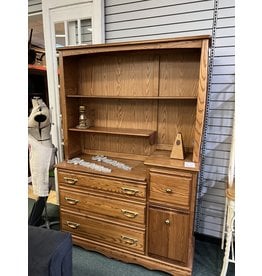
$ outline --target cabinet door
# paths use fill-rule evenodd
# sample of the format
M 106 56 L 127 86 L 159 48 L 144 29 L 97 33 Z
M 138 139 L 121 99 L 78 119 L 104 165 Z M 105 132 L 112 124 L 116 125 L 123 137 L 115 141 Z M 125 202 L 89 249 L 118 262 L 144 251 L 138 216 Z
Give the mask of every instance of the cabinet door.
M 149 208 L 149 222 L 148 251 L 149 255 L 157 256 L 163 259 L 167 259 L 177 261 L 186 264 L 187 260 L 188 252 L 189 237 L 188 233 L 189 225 L 189 215 L 170 211 L 162 210 L 155 208 Z

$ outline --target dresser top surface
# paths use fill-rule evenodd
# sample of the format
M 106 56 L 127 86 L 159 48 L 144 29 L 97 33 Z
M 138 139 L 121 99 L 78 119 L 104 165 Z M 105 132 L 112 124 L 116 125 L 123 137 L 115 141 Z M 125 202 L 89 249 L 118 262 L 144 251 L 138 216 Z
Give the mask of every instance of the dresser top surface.
M 85 173 L 90 173 L 104 176 L 122 178 L 135 181 L 141 182 L 145 182 L 147 177 L 147 168 L 142 161 L 131 160 L 116 158 L 107 157 L 107 160 L 110 160 L 118 162 L 130 167 L 131 167 L 131 170 L 126 170 L 115 166 L 105 162 L 92 160 L 93 155 L 82 155 L 80 158 L 87 162 L 102 166 L 112 170 L 109 172 L 103 172 L 78 164 L 72 164 L 67 162 L 69 161 L 64 161 L 55 166 L 59 169 L 72 170 L 70 171 Z

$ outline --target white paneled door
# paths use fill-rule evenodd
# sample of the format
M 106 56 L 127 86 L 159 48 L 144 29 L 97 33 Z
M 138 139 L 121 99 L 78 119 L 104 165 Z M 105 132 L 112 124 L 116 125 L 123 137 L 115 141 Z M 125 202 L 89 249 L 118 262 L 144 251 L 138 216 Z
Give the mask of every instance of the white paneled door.
M 59 70 L 58 61 L 58 55 L 57 51 L 59 47 L 86 44 L 93 44 L 104 43 L 104 1 L 102 0 L 87 1 L 81 0 L 42 0 L 43 25 L 45 46 L 46 60 L 48 83 L 49 105 L 52 118 L 52 126 L 51 131 L 53 144 L 58 148 L 58 160 L 59 162 L 63 160 L 63 146 L 62 119 L 60 111 L 59 88 L 59 78 L 58 74 Z
M 61 118 L 59 102 L 59 85 L 57 56 L 57 49 L 64 46 L 85 44 L 98 43 L 104 43 L 104 12 L 103 1 L 63 0 L 49 1 L 51 0 L 43 0 L 42 3 L 44 36 L 45 42 L 46 60 L 48 81 L 48 85 L 50 109 L 52 116 L 52 140 L 54 144 L 58 149 L 58 160 L 63 161 L 63 137 L 61 125 Z

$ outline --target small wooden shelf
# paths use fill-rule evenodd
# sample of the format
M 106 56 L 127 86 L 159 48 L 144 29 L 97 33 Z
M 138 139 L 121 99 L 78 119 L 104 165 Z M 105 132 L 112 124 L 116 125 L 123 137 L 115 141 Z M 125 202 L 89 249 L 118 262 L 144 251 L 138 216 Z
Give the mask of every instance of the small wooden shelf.
M 199 171 L 200 167 L 199 163 L 193 162 L 192 161 L 192 153 L 186 153 L 185 159 L 183 160 L 175 159 L 171 159 L 170 156 L 170 151 L 163 151 L 159 150 L 159 151 L 154 152 L 154 154 L 148 157 L 144 162 L 145 165 L 156 167 L 164 167 L 172 169 L 179 169 L 191 171 Z M 193 166 L 187 166 L 191 164 Z
M 83 98 L 102 99 L 124 99 L 145 100 L 151 99 L 160 100 L 180 100 L 178 99 L 185 100 L 192 100 L 197 99 L 197 96 L 112 96 L 96 95 L 98 96 L 90 95 L 75 95 L 71 94 L 66 96 L 68 98 Z
M 46 66 L 42 65 L 34 64 L 28 64 L 28 69 L 35 70 L 37 70 L 46 72 Z
M 156 130 L 152 130 L 132 129 L 124 128 L 125 129 L 117 128 L 95 127 L 94 127 L 92 127 L 85 129 L 73 128 L 69 128 L 69 131 L 74 131 L 81 132 L 106 134 L 117 135 L 131 136 L 142 137 L 148 137 L 151 145 L 155 143 Z

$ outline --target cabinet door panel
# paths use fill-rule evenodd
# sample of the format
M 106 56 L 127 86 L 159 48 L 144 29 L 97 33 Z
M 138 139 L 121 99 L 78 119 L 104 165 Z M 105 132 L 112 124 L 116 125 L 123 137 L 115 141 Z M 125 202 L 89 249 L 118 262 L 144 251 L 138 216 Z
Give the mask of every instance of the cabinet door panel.
M 189 215 L 169 211 L 161 210 L 153 208 L 149 208 L 149 227 L 148 250 L 149 254 L 155 255 L 161 257 L 181 262 L 186 263 L 187 259 L 189 239 L 188 231 L 189 227 Z

